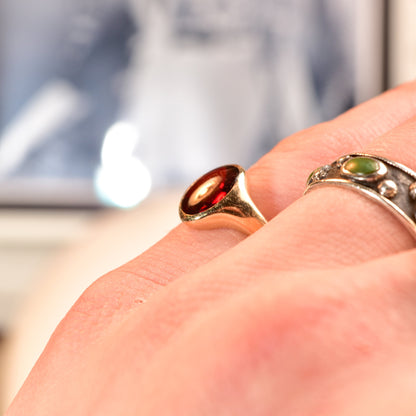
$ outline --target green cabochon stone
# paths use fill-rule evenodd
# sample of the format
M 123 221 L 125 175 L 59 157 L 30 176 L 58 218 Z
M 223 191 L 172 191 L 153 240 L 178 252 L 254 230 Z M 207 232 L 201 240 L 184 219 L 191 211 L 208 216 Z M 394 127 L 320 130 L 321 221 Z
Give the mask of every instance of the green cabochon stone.
M 352 174 L 357 175 L 364 175 L 362 176 L 370 175 L 378 171 L 380 167 L 380 165 L 378 161 L 374 159 L 366 157 L 356 157 L 347 161 L 344 166 L 345 169 Z

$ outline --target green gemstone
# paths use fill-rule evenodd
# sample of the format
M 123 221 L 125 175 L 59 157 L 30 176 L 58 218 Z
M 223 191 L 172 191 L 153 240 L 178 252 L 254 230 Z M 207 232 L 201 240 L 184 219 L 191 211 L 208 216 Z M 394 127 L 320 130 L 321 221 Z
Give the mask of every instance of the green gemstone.
M 352 174 L 357 175 L 361 175 L 366 176 L 375 173 L 379 170 L 380 166 L 379 162 L 374 159 L 366 157 L 357 157 L 350 159 L 346 162 L 344 166 L 345 170 L 346 170 Z

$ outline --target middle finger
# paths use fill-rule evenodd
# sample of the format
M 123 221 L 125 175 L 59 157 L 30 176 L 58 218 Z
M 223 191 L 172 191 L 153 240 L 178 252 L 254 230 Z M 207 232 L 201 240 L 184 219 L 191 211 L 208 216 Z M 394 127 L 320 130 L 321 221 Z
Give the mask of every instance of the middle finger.
M 415 238 L 387 208 L 376 201 L 364 197 L 362 193 L 357 191 L 333 186 L 325 186 L 313 190 L 293 204 L 272 221 L 266 229 L 262 230 L 261 236 L 262 244 L 258 241 L 244 253 L 240 250 L 242 263 L 248 266 L 257 258 L 262 258 L 257 267 L 268 269 L 279 270 L 305 269 L 313 267 L 336 267 L 358 263 L 412 248 L 415 244 Z M 365 147 L 359 151 L 380 156 L 403 164 L 413 170 L 416 170 L 416 119 L 415 117 L 372 141 Z M 266 255 L 272 251 L 266 247 L 272 247 L 273 255 Z

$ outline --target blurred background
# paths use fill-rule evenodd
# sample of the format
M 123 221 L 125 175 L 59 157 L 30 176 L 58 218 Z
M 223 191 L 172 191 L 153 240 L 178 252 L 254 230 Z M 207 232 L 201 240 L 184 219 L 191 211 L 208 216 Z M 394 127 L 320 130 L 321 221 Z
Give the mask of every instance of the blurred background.
M 300 129 L 328 119 L 398 83 L 414 78 L 416 71 L 416 32 L 413 27 L 416 1 L 407 0 L 183 0 L 0 0 L 0 335 L 0 410 L 6 406 L 28 373 L 57 323 L 83 290 L 100 275 L 142 252 L 177 224 L 177 203 L 185 186 L 208 169 L 227 163 L 239 163 L 246 168 L 284 137 Z

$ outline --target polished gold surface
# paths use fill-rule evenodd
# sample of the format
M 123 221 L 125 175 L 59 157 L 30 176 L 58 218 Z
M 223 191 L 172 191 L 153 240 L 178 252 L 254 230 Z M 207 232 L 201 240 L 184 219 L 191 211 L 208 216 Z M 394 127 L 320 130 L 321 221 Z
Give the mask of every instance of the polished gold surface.
M 235 165 L 239 169 L 239 173 L 232 188 L 224 198 L 216 204 L 206 210 L 193 215 L 189 215 L 182 210 L 183 197 L 180 204 L 179 212 L 181 220 L 188 225 L 194 228 L 200 229 L 233 228 L 247 234 L 251 234 L 263 226 L 267 221 L 251 199 L 247 190 L 245 172 L 242 167 Z M 212 187 L 208 182 L 206 186 L 202 186 L 195 191 L 189 199 L 194 198 L 197 200 L 195 193 L 205 196 Z M 213 186 L 217 185 L 216 182 Z

